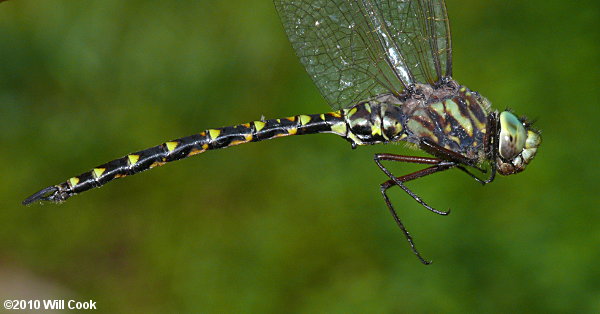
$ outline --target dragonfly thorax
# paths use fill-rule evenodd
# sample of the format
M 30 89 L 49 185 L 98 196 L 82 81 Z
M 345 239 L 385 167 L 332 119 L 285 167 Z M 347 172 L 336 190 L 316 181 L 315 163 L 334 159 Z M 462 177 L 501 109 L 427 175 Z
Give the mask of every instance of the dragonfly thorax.
M 388 142 L 404 141 L 418 145 L 426 141 L 462 155 L 469 159 L 475 159 L 482 162 L 485 158 L 484 145 L 490 104 L 485 98 L 454 81 L 449 82 L 437 88 L 426 84 L 416 84 L 413 90 L 399 96 L 391 94 L 383 94 L 349 108 L 343 110 L 346 123 L 348 127 L 348 139 L 356 145 L 374 144 Z

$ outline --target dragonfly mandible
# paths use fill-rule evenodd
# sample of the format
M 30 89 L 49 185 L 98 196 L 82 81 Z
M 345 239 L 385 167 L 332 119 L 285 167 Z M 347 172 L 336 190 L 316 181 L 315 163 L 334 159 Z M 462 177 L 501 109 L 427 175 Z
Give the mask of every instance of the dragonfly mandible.
M 541 142 L 540 132 L 534 129 L 528 121 L 507 110 L 500 112 L 493 109 L 487 99 L 452 79 L 452 47 L 449 21 L 444 0 L 275 0 L 275 6 L 294 50 L 310 76 L 334 111 L 320 114 L 303 114 L 279 119 L 261 120 L 225 127 L 207 129 L 196 134 L 169 141 L 147 149 L 135 152 L 96 167 L 89 171 L 43 189 L 22 201 L 25 205 L 39 201 L 61 202 L 76 194 L 101 186 L 115 179 L 132 175 L 157 166 L 211 150 L 286 136 L 322 133 L 333 133 L 349 141 L 353 147 L 403 141 L 421 149 L 433 157 L 410 156 L 385 153 L 375 154 L 374 161 L 389 179 L 379 186 L 385 203 L 421 263 L 430 264 L 416 248 L 414 241 L 397 214 L 387 195 L 389 189 L 397 185 L 426 209 L 440 215 L 447 215 L 449 211 L 436 210 L 404 184 L 428 175 L 456 168 L 483 184 L 493 182 L 496 173 L 508 175 L 523 171 L 534 157 Z M 383 163 L 392 161 L 426 165 L 424 169 L 397 177 Z M 478 178 L 473 171 L 488 175 L 485 179 Z

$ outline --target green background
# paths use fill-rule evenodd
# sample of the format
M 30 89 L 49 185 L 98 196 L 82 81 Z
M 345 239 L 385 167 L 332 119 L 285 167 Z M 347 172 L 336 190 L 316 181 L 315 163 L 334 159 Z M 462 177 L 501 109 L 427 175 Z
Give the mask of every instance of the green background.
M 485 188 L 455 170 L 409 184 L 417 193 L 439 209 L 453 208 L 452 214 L 443 218 L 424 210 L 397 188 L 389 194 L 423 254 L 435 263 L 425 267 L 418 262 L 385 207 L 377 188 L 386 178 L 372 161 L 373 152 L 423 154 L 398 145 L 351 148 L 346 141 L 331 135 L 292 137 L 207 153 L 127 178 L 75 197 L 62 205 L 19 205 L 31 193 L 122 155 L 209 128 L 266 118 L 324 112 L 329 109 L 295 57 L 270 0 L 184 1 L 119 1 L 17 0 L 0 3 L 0 298 L 95 300 L 99 309 L 112 311 L 303 312 L 530 312 L 600 312 L 600 218 L 598 154 L 599 9 L 596 1 L 452 1 L 448 3 L 453 33 L 455 79 L 488 97 L 498 109 L 510 108 L 535 120 L 544 137 L 537 157 L 523 174 L 500 178 Z M 394 173 L 405 173 L 418 168 L 394 164 Z

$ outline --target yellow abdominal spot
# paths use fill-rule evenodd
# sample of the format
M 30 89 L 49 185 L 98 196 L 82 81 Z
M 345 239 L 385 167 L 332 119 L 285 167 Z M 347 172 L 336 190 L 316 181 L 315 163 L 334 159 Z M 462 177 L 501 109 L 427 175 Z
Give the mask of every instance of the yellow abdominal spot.
M 233 140 L 235 141 L 231 141 L 231 143 L 227 146 L 232 146 L 242 144 L 248 142 L 244 140 Z
M 128 160 L 130 166 L 135 164 L 137 163 L 139 159 L 139 155 L 132 154 L 127 156 Z
M 93 170 L 93 174 L 95 178 L 98 178 L 99 177 L 105 172 L 106 168 L 94 168 Z
M 352 140 L 355 144 L 359 145 L 363 145 L 363 143 L 355 134 L 350 132 L 349 134 L 348 132 L 348 138 Z
M 157 161 L 153 163 L 150 166 L 150 168 L 154 168 L 155 167 L 164 165 L 166 162 L 161 161 Z
M 288 136 L 291 135 L 287 132 L 285 133 L 279 133 L 272 136 L 271 138 L 276 138 Z
M 301 125 L 305 125 L 310 122 L 311 118 L 310 116 L 306 115 L 299 115 L 300 120 L 301 124 Z
M 179 144 L 180 143 L 172 141 L 170 142 L 166 142 L 165 144 L 167 148 L 168 151 L 170 152 L 174 150 Z
M 333 132 L 336 134 L 343 136 L 345 136 L 347 131 L 347 128 L 345 123 L 337 123 L 331 127 L 332 132 Z
M 76 177 L 73 177 L 68 180 L 70 186 L 73 187 L 77 185 L 79 183 L 80 179 Z
M 214 140 L 215 139 L 220 135 L 221 131 L 222 130 L 216 129 L 210 129 L 208 130 L 210 137 L 210 138 Z
M 375 135 L 382 135 L 382 132 L 380 127 L 378 126 L 373 125 L 371 128 L 372 133 L 373 137 Z
M 337 117 L 337 118 L 341 117 L 340 111 L 337 111 L 333 112 L 327 113 L 333 117 Z
M 255 121 L 253 122 L 256 130 L 258 132 L 264 128 L 266 124 L 265 122 L 259 121 Z
M 396 135 L 399 134 L 403 131 L 403 127 L 401 123 L 400 122 L 396 122 L 395 124 L 394 122 L 394 133 L 392 134 Z
M 188 155 L 189 156 L 191 156 L 199 154 L 205 151 L 203 148 L 202 150 L 195 148 L 193 148 Z

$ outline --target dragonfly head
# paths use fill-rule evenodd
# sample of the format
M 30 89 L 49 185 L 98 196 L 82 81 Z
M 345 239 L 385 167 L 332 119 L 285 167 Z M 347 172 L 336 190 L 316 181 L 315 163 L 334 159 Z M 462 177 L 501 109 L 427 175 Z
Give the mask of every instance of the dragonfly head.
M 519 119 L 512 113 L 508 111 L 503 111 L 500 115 L 500 131 L 498 145 L 497 172 L 503 175 L 515 174 L 524 170 L 526 166 L 534 157 L 541 142 L 541 137 L 538 130 L 531 129 L 525 119 Z

